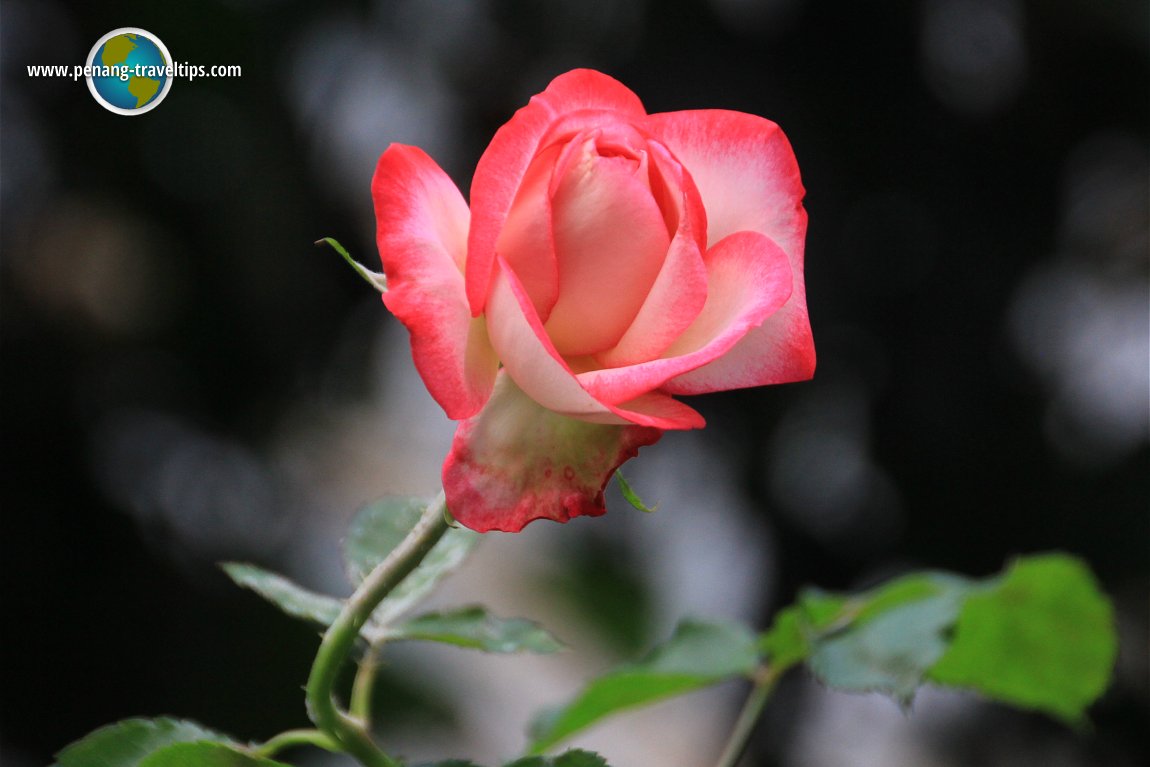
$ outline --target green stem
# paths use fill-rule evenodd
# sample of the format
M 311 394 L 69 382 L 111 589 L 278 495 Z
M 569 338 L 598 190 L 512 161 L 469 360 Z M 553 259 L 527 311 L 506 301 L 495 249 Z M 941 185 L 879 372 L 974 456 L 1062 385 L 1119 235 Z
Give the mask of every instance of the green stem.
M 313 729 L 298 729 L 286 731 L 275 736 L 252 750 L 255 755 L 262 758 L 270 758 L 282 750 L 299 745 L 312 745 L 333 752 L 341 751 L 340 745 L 330 737 L 321 731 Z
M 307 706 L 312 720 L 319 729 L 336 740 L 344 751 L 368 767 L 400 767 L 399 763 L 380 750 L 371 739 L 364 721 L 340 709 L 335 697 L 335 687 L 339 672 L 353 648 L 362 628 L 383 598 L 414 570 L 447 530 L 444 496 L 440 494 L 427 508 L 416 525 L 402 542 L 377 566 L 371 571 L 345 604 L 341 614 L 325 633 L 310 674 L 306 691 Z
M 361 659 L 353 684 L 349 704 L 349 713 L 364 722 L 366 727 L 370 730 L 372 695 L 379 663 L 377 647 L 370 647 Z
M 744 704 L 726 745 L 715 767 L 734 767 L 742 756 L 763 709 L 784 669 L 777 669 L 767 666 L 761 666 L 754 677 L 754 685 Z

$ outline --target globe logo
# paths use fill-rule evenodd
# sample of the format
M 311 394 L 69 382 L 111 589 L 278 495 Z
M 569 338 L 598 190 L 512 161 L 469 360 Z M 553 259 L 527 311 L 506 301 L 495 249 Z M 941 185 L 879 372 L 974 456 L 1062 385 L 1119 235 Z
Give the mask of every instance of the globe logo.
M 125 27 L 111 31 L 100 38 L 90 51 L 86 64 L 87 84 L 95 100 L 111 112 L 123 115 L 137 115 L 145 113 L 156 107 L 166 97 L 174 78 L 173 62 L 166 46 L 154 35 L 140 28 Z

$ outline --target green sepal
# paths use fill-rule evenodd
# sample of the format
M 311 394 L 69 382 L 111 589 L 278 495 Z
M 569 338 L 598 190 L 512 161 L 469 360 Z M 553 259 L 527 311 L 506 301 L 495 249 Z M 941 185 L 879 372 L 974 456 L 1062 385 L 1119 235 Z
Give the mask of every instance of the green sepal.
M 345 248 L 333 238 L 325 237 L 316 241 L 315 245 L 325 244 L 336 250 L 358 275 L 380 293 L 387 292 L 387 280 L 384 274 L 371 271 L 353 259 Z
M 621 471 L 615 471 L 615 477 L 621 493 L 626 501 L 633 507 L 638 510 L 645 513 L 652 513 L 658 510 L 658 503 L 651 507 L 647 506 L 626 480 Z

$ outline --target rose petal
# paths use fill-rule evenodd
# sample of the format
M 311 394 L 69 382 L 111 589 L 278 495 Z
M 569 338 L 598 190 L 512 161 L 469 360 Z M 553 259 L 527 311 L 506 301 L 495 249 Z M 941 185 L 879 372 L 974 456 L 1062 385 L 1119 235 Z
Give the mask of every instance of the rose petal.
M 613 412 L 624 417 L 632 423 L 656 427 L 663 430 L 684 430 L 702 428 L 706 425 L 702 415 L 689 406 L 662 392 L 655 391 L 645 394 L 616 406 L 610 406 Z
M 664 143 L 691 175 L 707 212 L 708 244 L 712 245 L 733 232 L 748 230 L 762 232 L 780 245 L 790 258 L 801 258 L 807 220 L 802 205 L 804 192 L 796 158 L 786 137 L 775 123 L 754 115 L 723 110 L 691 110 L 651 115 L 648 119 L 648 129 Z
M 458 522 L 478 532 L 499 531 L 516 532 L 535 519 L 551 519 L 563 523 L 576 516 L 597 516 L 605 513 L 603 491 L 612 474 L 623 462 L 636 455 L 640 447 L 655 443 L 663 433 L 658 429 L 631 425 L 604 425 L 568 418 L 545 409 L 519 389 L 508 375 L 500 375 L 493 395 L 479 415 L 460 423 L 443 469 L 443 484 L 448 508 Z
M 506 371 L 527 394 L 543 406 L 558 413 L 574 417 L 603 419 L 608 422 L 622 423 L 624 419 L 614 416 L 606 406 L 597 401 L 580 386 L 569 367 L 550 342 L 526 292 L 506 263 L 500 259 L 485 314 L 491 341 Z
M 594 70 L 573 70 L 554 79 L 543 92 L 535 96 L 499 129 L 477 164 L 471 187 L 472 218 L 468 241 L 468 257 L 466 275 L 467 295 L 472 315 L 477 316 L 483 312 L 495 262 L 496 245 L 518 189 L 533 159 L 542 147 L 540 143 L 559 116 L 587 110 L 598 110 L 617 114 L 620 120 L 641 120 L 646 116 L 642 104 L 632 92 L 616 80 Z
M 558 181 L 552 202 L 554 239 L 559 269 L 559 295 L 545 326 L 554 346 L 564 355 L 592 354 L 615 347 L 634 320 L 664 262 L 670 241 L 663 215 L 651 194 L 645 151 L 637 158 L 619 155 L 605 156 L 599 154 L 592 135 L 581 143 L 565 166 L 557 168 Z
M 666 351 L 663 358 L 623 367 L 588 371 L 577 376 L 580 383 L 599 401 L 609 403 L 624 401 L 663 386 L 665 382 L 720 358 L 727 353 L 752 329 L 776 312 L 789 299 L 792 281 L 789 264 L 783 251 L 764 235 L 754 232 L 739 232 L 729 236 L 714 246 L 706 257 L 708 293 L 705 306 L 696 319 Z
M 651 143 L 650 147 L 653 160 L 652 167 L 653 186 L 657 197 L 669 198 L 662 205 L 664 216 L 674 222 L 677 228 L 659 273 L 632 323 L 615 347 L 595 355 L 601 367 L 619 367 L 658 358 L 696 318 L 705 304 L 707 295 L 707 271 L 699 244 L 705 242 L 706 222 L 701 201 L 690 179 L 674 159 L 659 144 Z
M 379 160 L 372 184 L 377 223 L 377 242 L 388 285 L 382 301 L 410 331 L 414 362 L 430 393 L 452 419 L 468 418 L 478 412 L 490 395 L 499 363 L 488 340 L 484 321 L 471 318 L 465 294 L 463 273 L 469 212 L 458 189 L 430 157 L 418 148 L 392 144 Z
M 662 386 L 664 390 L 673 394 L 688 395 L 809 380 L 815 373 L 816 356 L 804 300 L 794 301 L 792 300 L 759 327 L 752 329 L 725 355 L 701 367 L 671 379 Z
M 815 352 L 806 306 L 803 264 L 807 217 L 801 203 L 804 192 L 796 159 L 784 133 L 773 123 L 753 115 L 719 110 L 698 110 L 651 115 L 647 126 L 689 170 L 707 209 L 708 242 L 714 243 L 733 232 L 747 230 L 765 233 L 785 251 L 792 267 L 793 287 L 789 301 L 760 327 L 753 330 L 729 353 L 704 367 L 675 378 L 665 388 L 676 394 L 694 394 L 728 389 L 806 380 L 814 374 Z
M 598 400 L 584 389 L 566 361 L 560 356 L 548 338 L 523 287 L 501 260 L 493 285 L 486 314 L 491 341 L 505 365 L 504 370 L 528 396 L 547 409 L 566 416 L 600 424 L 635 424 L 665 429 L 701 428 L 703 421 L 696 411 L 664 394 L 645 390 L 632 393 L 623 401 L 607 404 Z
M 552 209 L 549 188 L 555 163 L 562 150 L 562 146 L 553 146 L 542 151 L 529 167 L 498 240 L 497 251 L 509 264 L 523 285 L 544 323 L 557 299 L 559 291 L 559 271 L 552 228 Z

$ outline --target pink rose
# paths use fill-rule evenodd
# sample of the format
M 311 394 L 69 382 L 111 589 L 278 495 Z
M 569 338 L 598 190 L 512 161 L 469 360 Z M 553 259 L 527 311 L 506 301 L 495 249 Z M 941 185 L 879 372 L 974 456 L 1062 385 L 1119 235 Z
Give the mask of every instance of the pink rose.
M 595 70 L 576 70 L 560 76 L 501 127 L 478 163 L 471 187 L 471 208 L 445 173 L 419 148 L 392 144 L 380 159 L 373 181 L 378 246 L 388 283 L 384 304 L 409 328 L 415 364 L 431 394 L 459 426 L 442 474 L 449 509 L 461 523 L 475 530 L 519 531 L 530 520 L 603 514 L 603 488 L 617 467 L 667 430 L 703 427 L 701 415 L 672 396 L 804 380 L 814 374 L 815 354 L 807 314 L 802 267 L 806 216 L 798 166 L 786 137 L 774 123 L 748 114 L 719 110 L 694 110 L 649 115 L 632 91 Z

